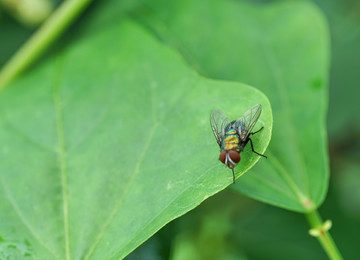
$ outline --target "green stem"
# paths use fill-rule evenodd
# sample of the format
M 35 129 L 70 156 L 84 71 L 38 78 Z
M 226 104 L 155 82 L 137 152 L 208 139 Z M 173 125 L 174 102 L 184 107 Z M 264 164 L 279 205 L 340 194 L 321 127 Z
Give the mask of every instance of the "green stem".
M 0 72 L 0 91 L 17 76 L 22 72 L 43 53 L 48 46 L 60 35 L 92 0 L 66 0 L 46 21 L 37 31 L 7 63 Z
M 330 259 L 333 260 L 342 260 L 343 258 L 340 253 L 328 230 L 329 230 L 331 226 L 331 222 L 329 221 L 323 222 L 321 218 L 316 210 L 310 212 L 305 214 L 309 223 L 311 227 L 311 229 L 309 233 L 317 238 Z

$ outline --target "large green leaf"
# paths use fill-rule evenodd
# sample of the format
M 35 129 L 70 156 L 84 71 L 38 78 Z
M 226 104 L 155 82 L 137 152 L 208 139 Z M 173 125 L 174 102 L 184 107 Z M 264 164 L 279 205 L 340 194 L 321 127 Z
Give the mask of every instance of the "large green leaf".
M 271 144 L 266 154 L 270 159 L 259 162 L 250 173 L 243 176 L 232 188 L 254 198 L 274 205 L 301 212 L 309 211 L 320 205 L 325 196 L 328 184 L 328 162 L 326 133 L 327 89 L 327 77 L 329 62 L 329 40 L 326 24 L 321 13 L 312 5 L 306 2 L 281 2 L 263 5 L 232 1 L 181 0 L 170 9 L 160 1 L 152 2 L 143 9 L 153 12 L 146 17 L 137 15 L 164 40 L 178 48 L 192 65 L 200 72 L 214 78 L 240 81 L 256 86 L 268 96 L 272 104 L 274 116 L 274 131 Z
M 48 259 L 121 259 L 168 222 L 198 205 L 205 199 L 232 183 L 232 173 L 218 161 L 219 149 L 209 126 L 209 112 L 215 108 L 222 108 L 231 118 L 236 118 L 255 103 L 263 104 L 263 112 L 256 127 L 265 126 L 264 130 L 254 137 L 255 148 L 260 152 L 264 152 L 269 142 L 272 128 L 272 116 L 269 101 L 259 90 L 242 84 L 209 80 L 198 75 L 189 69 L 178 54 L 158 42 L 145 30 L 131 22 L 114 19 L 112 25 L 94 33 L 79 37 L 60 52 L 38 66 L 3 91 L 0 96 L 0 186 L 0 241 L 1 257 Z M 246 147 L 236 173 L 238 177 L 252 167 L 260 158 Z

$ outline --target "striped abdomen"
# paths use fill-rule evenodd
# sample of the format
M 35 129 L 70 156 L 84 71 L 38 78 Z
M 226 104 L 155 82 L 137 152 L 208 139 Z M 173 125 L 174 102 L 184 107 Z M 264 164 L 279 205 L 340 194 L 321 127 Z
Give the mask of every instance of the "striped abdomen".
M 236 130 L 232 129 L 229 129 L 225 134 L 223 137 L 221 144 L 221 150 L 223 151 L 227 151 L 234 150 L 240 153 L 240 140 L 239 135 L 238 135 Z

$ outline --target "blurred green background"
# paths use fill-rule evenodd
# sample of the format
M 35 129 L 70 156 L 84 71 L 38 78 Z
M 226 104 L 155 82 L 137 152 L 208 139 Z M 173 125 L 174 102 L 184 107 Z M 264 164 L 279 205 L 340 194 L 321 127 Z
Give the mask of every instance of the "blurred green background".
M 308 235 L 309 227 L 303 215 L 270 206 L 225 190 L 217 195 L 208 199 L 201 205 L 184 216 L 170 223 L 133 252 L 127 259 L 327 259 L 326 255 L 316 239 Z M 322 218 L 332 220 L 333 226 L 331 233 L 345 259 L 359 259 L 360 251 L 359 245 L 360 219 L 360 117 L 359 87 L 360 77 L 360 2 L 353 0 L 332 0 L 326 1 L 314 0 L 313 2 L 323 11 L 328 20 L 331 38 L 330 96 L 328 118 L 328 132 L 331 174 L 329 190 L 326 200 L 319 210 Z M 37 24 L 49 14 L 59 1 L 43 1 L 41 15 L 33 17 L 20 10 L 25 9 L 15 6 L 23 1 L 0 0 L 0 65 L 1 67 L 27 39 L 35 29 Z M 260 3 L 268 1 L 255 1 Z

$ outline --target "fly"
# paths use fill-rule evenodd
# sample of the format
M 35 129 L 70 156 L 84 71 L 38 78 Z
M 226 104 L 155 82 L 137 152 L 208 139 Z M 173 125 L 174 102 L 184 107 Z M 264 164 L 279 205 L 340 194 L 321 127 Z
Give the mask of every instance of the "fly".
M 234 167 L 239 163 L 241 158 L 240 155 L 247 143 L 250 141 L 251 147 L 253 152 L 260 156 L 267 158 L 266 156 L 255 151 L 250 135 L 256 134 L 261 131 L 265 127 L 262 127 L 258 130 L 254 132 L 251 132 L 256 123 L 257 122 L 262 110 L 261 104 L 256 104 L 245 112 L 241 117 L 234 121 L 230 121 L 226 115 L 220 110 L 212 110 L 210 117 L 210 122 L 212 130 L 219 146 L 221 151 L 219 156 L 219 160 L 232 170 L 233 176 L 233 183 L 235 183 Z

